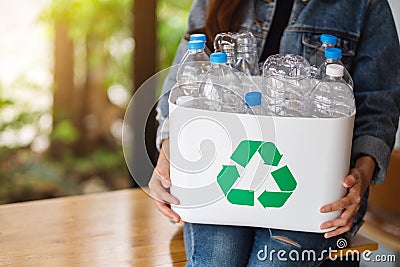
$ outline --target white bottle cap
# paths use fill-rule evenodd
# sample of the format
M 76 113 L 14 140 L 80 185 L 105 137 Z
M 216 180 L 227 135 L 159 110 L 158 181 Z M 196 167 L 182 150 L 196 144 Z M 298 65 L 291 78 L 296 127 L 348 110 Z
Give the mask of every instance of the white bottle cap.
M 342 77 L 344 74 L 344 67 L 342 65 L 336 64 L 328 64 L 326 68 L 326 74 L 333 77 Z

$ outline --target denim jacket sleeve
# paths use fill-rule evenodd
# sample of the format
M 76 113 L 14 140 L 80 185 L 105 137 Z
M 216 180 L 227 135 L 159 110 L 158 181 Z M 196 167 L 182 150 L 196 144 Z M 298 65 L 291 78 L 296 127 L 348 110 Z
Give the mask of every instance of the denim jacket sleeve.
M 393 146 L 399 118 L 400 94 L 400 52 L 399 41 L 394 22 L 387 0 L 376 0 L 371 1 L 365 16 L 362 33 L 359 40 L 352 66 L 351 72 L 354 80 L 355 88 L 354 92 L 357 106 L 357 112 L 355 120 L 352 153 L 352 162 L 361 155 L 370 155 L 375 159 L 377 166 L 373 179 L 373 183 L 380 183 L 384 181 L 388 164 Z
M 170 91 L 176 82 L 176 75 L 179 64 L 187 49 L 187 40 L 184 38 L 182 38 L 174 58 L 172 65 L 169 70 L 168 74 L 163 84 L 161 96 L 157 105 L 157 116 L 156 118 L 159 124 L 157 131 L 156 142 L 157 148 L 160 149 L 161 144 L 163 140 L 169 138 L 169 129 L 168 116 L 169 112 L 168 99 Z M 195 0 L 192 5 L 190 11 L 187 31 L 204 27 L 204 19 L 206 15 L 207 9 L 207 0 Z
M 178 67 L 177 67 L 181 59 L 185 53 L 187 45 L 187 41 L 183 38 L 182 38 L 177 51 L 174 59 L 173 64 L 170 68 L 167 76 L 163 83 L 162 92 L 157 105 L 157 114 L 156 118 L 159 124 L 157 131 L 156 140 L 156 144 L 158 149 L 160 149 L 163 140 L 169 138 L 169 122 L 168 118 L 169 112 L 168 100 L 170 91 L 176 82 L 176 75 Z

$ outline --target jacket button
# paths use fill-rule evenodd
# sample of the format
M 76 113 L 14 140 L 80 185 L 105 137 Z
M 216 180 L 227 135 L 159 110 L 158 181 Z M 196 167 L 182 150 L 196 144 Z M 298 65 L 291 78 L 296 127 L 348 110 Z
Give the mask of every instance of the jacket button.
M 308 0 L 302 0 L 300 1 L 304 4 L 306 4 L 310 1 Z
M 295 24 L 297 22 L 297 18 L 296 17 L 292 19 L 291 24 Z

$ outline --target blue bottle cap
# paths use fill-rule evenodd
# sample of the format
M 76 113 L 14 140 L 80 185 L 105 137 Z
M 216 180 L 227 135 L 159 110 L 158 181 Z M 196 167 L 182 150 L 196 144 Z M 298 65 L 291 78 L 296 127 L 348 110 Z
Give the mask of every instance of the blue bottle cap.
M 261 105 L 261 99 L 262 95 L 261 92 L 249 92 L 245 94 L 245 101 L 247 106 L 257 106 Z
M 210 55 L 210 61 L 211 63 L 215 63 L 219 64 L 226 63 L 227 61 L 227 54 L 224 52 L 215 52 Z
M 327 48 L 325 51 L 325 57 L 330 59 L 338 59 L 342 58 L 342 50 L 338 48 Z
M 202 41 L 198 40 L 193 40 L 195 41 L 189 41 L 188 44 L 188 50 L 195 50 L 204 49 L 205 45 L 206 44 Z
M 329 34 L 322 34 L 320 38 L 320 40 L 322 43 L 326 43 L 332 45 L 336 45 L 337 41 L 337 37 Z
M 188 41 L 192 41 L 199 40 L 205 42 L 206 42 L 206 35 L 204 34 L 191 34 L 190 36 L 190 40 Z

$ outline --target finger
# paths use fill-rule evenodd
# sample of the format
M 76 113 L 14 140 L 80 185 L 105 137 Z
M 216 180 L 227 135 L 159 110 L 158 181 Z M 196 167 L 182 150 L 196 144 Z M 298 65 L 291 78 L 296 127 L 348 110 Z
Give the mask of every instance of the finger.
M 360 182 L 360 177 L 353 172 L 352 173 L 345 177 L 343 181 L 343 186 L 347 188 L 350 188 L 354 186 L 358 183 Z
M 338 211 L 350 208 L 355 208 L 357 211 L 361 202 L 361 198 L 358 191 L 350 191 L 345 197 L 333 203 L 325 205 L 320 208 L 320 212 L 322 213 L 326 213 L 336 211 Z
M 154 171 L 156 177 L 160 180 L 162 184 L 165 188 L 169 188 L 171 184 L 170 182 L 169 169 L 168 170 L 161 166 L 158 166 Z
M 167 189 L 168 188 L 170 188 L 171 184 L 169 180 L 167 180 L 164 178 L 160 176 L 159 175 L 159 179 L 163 187 Z
M 325 222 L 320 225 L 320 229 L 326 229 L 334 227 L 341 227 L 347 225 L 347 224 L 352 222 L 355 215 L 357 211 L 355 208 L 349 208 L 344 211 L 339 218 Z
M 160 180 L 153 180 L 152 182 L 151 180 L 149 184 L 151 196 L 156 200 L 161 202 L 170 203 L 177 205 L 179 205 L 179 200 L 168 192 L 165 189 L 161 184 Z
M 157 174 L 156 170 L 154 170 L 151 178 L 148 185 L 151 191 L 158 191 L 162 189 L 165 190 L 166 187 L 164 185 L 162 181 L 164 180 Z
M 322 230 L 327 229 L 334 227 L 341 227 L 346 225 L 347 224 L 347 220 L 344 218 L 338 218 L 327 222 L 325 222 L 320 225 L 320 229 Z
M 339 227 L 332 231 L 328 232 L 327 231 L 324 235 L 325 238 L 328 238 L 340 235 L 344 233 L 349 231 L 351 228 L 352 223 L 348 223 L 350 224 L 346 224 L 345 226 Z
M 352 205 L 353 205 L 353 197 L 352 195 L 348 195 L 335 202 L 325 205 L 320 208 L 320 212 L 322 213 L 326 213 L 334 211 L 339 211 L 344 209 Z
M 179 200 L 168 192 L 166 190 L 161 183 L 161 180 L 153 177 L 150 181 L 149 183 L 150 193 L 151 191 L 151 196 L 157 200 L 157 201 L 175 204 L 175 205 L 179 205 Z
M 168 192 L 164 190 L 158 192 L 158 196 L 160 197 L 159 201 L 160 200 L 163 202 L 170 203 L 175 205 L 179 205 L 180 203 L 180 202 L 176 197 L 172 195 Z
M 168 204 L 162 202 L 156 201 L 155 200 L 155 204 L 158 210 L 170 220 L 175 223 L 180 223 L 181 221 L 180 216 L 172 210 Z

